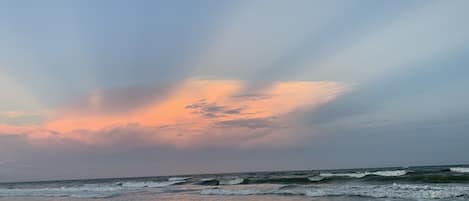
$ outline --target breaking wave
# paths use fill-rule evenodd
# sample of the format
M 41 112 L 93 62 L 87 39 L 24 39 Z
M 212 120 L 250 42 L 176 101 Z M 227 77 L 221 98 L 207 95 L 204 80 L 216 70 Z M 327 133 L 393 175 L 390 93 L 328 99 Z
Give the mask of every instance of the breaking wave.
M 455 168 L 450 168 L 450 171 L 460 173 L 469 173 L 469 168 L 465 167 L 453 167 Z
M 184 181 L 164 181 L 160 182 L 152 181 L 128 181 L 126 182 L 109 183 L 95 184 L 88 184 L 77 186 L 50 187 L 48 188 L 0 188 L 0 197 L 63 197 L 86 198 L 105 198 L 112 197 L 128 193 L 135 192 L 145 191 L 146 188 L 161 188 L 186 182 Z
M 123 187 L 113 186 L 103 186 L 99 187 L 93 186 L 81 186 L 77 187 L 70 187 L 48 188 L 42 188 L 20 189 L 0 189 L 0 197 L 65 197 L 88 198 L 104 198 L 111 197 L 125 193 L 130 192 L 130 190 L 126 191 Z
M 267 189 L 258 189 L 254 188 L 248 189 L 206 189 L 201 191 L 201 194 L 206 195 L 265 195 L 269 194 L 278 195 L 301 195 L 311 197 L 345 196 L 356 196 L 376 198 L 390 198 L 413 199 L 445 199 L 469 196 L 469 187 L 457 186 L 439 186 L 417 185 L 394 184 L 390 185 L 349 185 L 324 187 L 292 186 L 291 185 L 279 188 Z
M 190 177 L 172 177 L 167 180 L 169 181 L 186 181 L 190 179 Z
M 117 185 L 120 185 L 124 187 L 137 188 L 159 188 L 177 184 L 183 183 L 186 181 L 184 180 L 179 180 L 174 181 L 170 181 L 156 182 L 151 181 L 137 182 L 134 181 L 130 182 L 126 182 L 120 183 Z
M 219 181 L 219 185 L 234 185 L 241 184 L 245 181 L 244 180 L 243 178 L 233 178 L 231 179 L 220 179 Z
M 325 177 L 347 177 L 358 178 L 362 178 L 369 175 L 383 176 L 386 177 L 394 177 L 406 175 L 408 173 L 404 170 L 394 170 L 392 171 L 382 171 L 370 172 L 366 172 L 346 173 L 320 173 L 320 175 L 318 176 Z
M 326 179 L 325 178 L 318 176 L 306 177 L 308 176 L 284 176 L 280 177 L 276 177 L 258 178 L 250 178 L 246 179 L 244 183 L 247 184 L 306 184 L 311 183 L 318 182 L 324 179 Z
M 86 198 L 105 198 L 123 195 L 130 193 L 148 192 L 153 193 L 176 193 L 190 191 L 205 195 L 291 195 L 315 197 L 342 196 L 352 196 L 409 200 L 422 200 L 443 199 L 454 200 L 459 196 L 463 200 L 469 200 L 469 166 L 436 166 L 378 169 L 333 170 L 327 171 L 300 171 L 278 172 L 237 173 L 206 175 L 193 175 L 186 177 L 162 177 L 128 178 L 82 180 L 39 182 L 13 183 L 0 183 L 0 197 L 63 197 Z

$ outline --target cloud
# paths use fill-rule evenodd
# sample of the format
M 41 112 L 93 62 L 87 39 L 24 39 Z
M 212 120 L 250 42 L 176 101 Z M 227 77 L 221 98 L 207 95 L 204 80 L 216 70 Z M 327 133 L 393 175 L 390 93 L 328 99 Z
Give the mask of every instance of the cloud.
M 237 127 L 253 129 L 271 128 L 275 128 L 279 127 L 280 129 L 280 125 L 275 121 L 276 117 L 269 117 L 267 118 L 258 118 L 238 119 L 233 120 L 221 121 L 217 122 L 216 125 L 221 127 L 224 128 L 230 128 Z
M 181 148 L 215 146 L 230 146 L 235 147 L 280 144 L 290 137 L 293 141 L 298 140 L 294 132 L 286 132 L 287 129 L 294 130 L 299 128 L 287 126 L 295 120 L 290 113 L 300 108 L 315 108 L 334 99 L 350 88 L 345 84 L 333 82 L 274 82 L 260 92 L 245 91 L 245 82 L 236 80 L 203 80 L 189 79 L 168 91 L 163 97 L 156 95 L 148 95 L 148 100 L 137 102 L 127 105 L 123 104 L 123 100 L 117 100 L 109 97 L 120 97 L 127 92 L 100 93 L 96 93 L 84 99 L 91 99 L 90 104 L 86 105 L 79 104 L 53 111 L 41 125 L 19 126 L 4 125 L 0 126 L 0 134 L 14 134 L 26 136 L 32 143 L 41 144 L 63 140 L 70 140 L 90 145 L 104 146 L 109 145 L 149 146 L 153 145 L 177 147 Z M 99 108 L 112 108 L 93 111 L 86 111 L 93 105 Z M 127 108 L 115 113 L 119 105 Z M 126 96 L 125 100 L 132 98 Z
M 152 104 L 154 104 L 165 99 L 170 91 L 172 86 L 170 85 L 144 86 L 146 85 L 133 85 L 135 86 L 115 88 L 99 89 L 93 91 L 84 98 L 79 99 L 64 109 L 76 109 L 72 112 L 81 113 L 120 113 L 124 113 Z
M 223 106 L 216 103 L 207 103 L 205 99 L 202 99 L 195 103 L 186 106 L 187 109 L 193 110 L 192 114 L 199 114 L 205 117 L 211 118 L 224 117 L 231 115 L 238 115 L 242 114 L 243 108 L 233 108 L 229 106 Z
M 47 111 L 32 111 L 14 110 L 11 110 L 7 111 L 0 111 L 0 122 L 11 125 L 20 125 L 37 124 L 43 121 L 45 116 L 47 115 Z

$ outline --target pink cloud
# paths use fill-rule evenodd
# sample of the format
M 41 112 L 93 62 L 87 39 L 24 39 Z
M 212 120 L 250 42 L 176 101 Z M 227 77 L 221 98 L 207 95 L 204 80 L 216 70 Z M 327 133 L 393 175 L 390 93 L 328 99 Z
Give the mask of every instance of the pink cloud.
M 150 100 L 125 112 L 115 113 L 99 109 L 112 101 L 106 95 L 96 92 L 85 99 L 87 103 L 79 106 L 61 108 L 51 112 L 47 119 L 41 125 L 22 126 L 0 125 L 0 134 L 13 134 L 26 136 L 32 143 L 40 141 L 45 142 L 51 139 L 63 139 L 74 140 L 85 144 L 96 145 L 132 144 L 136 146 L 143 145 L 161 145 L 185 148 L 211 146 L 223 146 L 246 147 L 263 145 L 270 146 L 280 146 L 298 143 L 302 140 L 295 135 L 295 131 L 301 130 L 289 114 L 299 109 L 304 108 L 312 109 L 332 100 L 344 93 L 349 87 L 343 84 L 334 82 L 276 82 L 263 90 L 254 92 L 246 91 L 244 82 L 236 80 L 200 80 L 188 79 L 166 94 L 164 99 Z

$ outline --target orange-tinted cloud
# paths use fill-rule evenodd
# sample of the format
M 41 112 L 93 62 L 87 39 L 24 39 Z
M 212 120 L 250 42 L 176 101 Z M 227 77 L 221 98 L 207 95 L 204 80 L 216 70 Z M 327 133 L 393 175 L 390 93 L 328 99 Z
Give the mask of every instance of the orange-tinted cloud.
M 238 144 L 261 143 L 274 143 L 269 139 L 276 140 L 285 128 L 289 128 L 289 120 L 284 116 L 298 109 L 305 108 L 313 108 L 332 100 L 344 92 L 348 87 L 341 83 L 329 82 L 276 82 L 260 91 L 253 92 L 247 91 L 244 81 L 230 80 L 199 80 L 191 79 L 185 81 L 167 94 L 165 99 L 152 102 L 121 113 L 106 112 L 98 109 L 105 106 L 103 94 L 95 93 L 86 98 L 88 104 L 77 107 L 71 107 L 55 110 L 41 126 L 29 126 L 16 127 L 6 126 L 0 127 L 0 133 L 22 133 L 33 139 L 55 136 L 79 141 L 90 144 L 108 144 L 120 139 L 138 138 L 139 142 L 170 145 L 181 147 L 201 146 L 213 143 L 217 144 L 230 143 Z M 284 133 L 281 142 L 289 139 L 288 133 Z M 93 108 L 97 110 L 87 110 Z

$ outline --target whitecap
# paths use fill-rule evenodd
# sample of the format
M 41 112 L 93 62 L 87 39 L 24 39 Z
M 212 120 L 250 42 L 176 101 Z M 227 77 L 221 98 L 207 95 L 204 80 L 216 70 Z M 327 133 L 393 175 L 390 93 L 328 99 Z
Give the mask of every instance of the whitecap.
M 373 175 L 384 176 L 391 176 L 389 177 L 401 176 L 405 175 L 408 173 L 404 170 L 395 170 L 391 171 L 384 171 L 370 172 L 369 174 Z
M 189 177 L 172 177 L 167 179 L 169 180 L 167 181 L 185 181 L 191 178 Z
M 463 173 L 469 173 L 469 168 L 465 167 L 452 167 L 454 168 L 450 168 L 450 171 L 454 172 Z
M 0 189 L 0 197 L 66 197 L 89 198 L 103 198 L 115 196 L 125 192 L 130 192 L 121 187 L 108 185 L 110 186 L 96 186 L 92 187 L 84 186 L 66 187 L 48 188 L 26 188 Z
M 321 181 L 325 179 L 325 177 L 317 176 L 314 176 L 306 178 L 310 181 L 315 182 Z
M 360 196 L 378 198 L 414 199 L 418 200 L 425 199 L 446 199 L 460 197 L 464 196 L 468 196 L 469 187 L 459 186 L 438 186 L 418 185 L 396 184 L 391 185 L 374 185 L 352 186 L 340 186 L 336 187 L 313 189 L 315 188 L 306 190 L 305 195 L 312 197 L 335 196 Z
M 138 188 L 159 188 L 182 183 L 186 182 L 184 181 L 164 181 L 160 182 L 148 181 L 139 182 L 133 181 L 131 182 L 124 182 L 121 184 L 123 187 Z
M 323 177 L 348 177 L 357 178 L 361 178 L 367 175 L 368 174 L 362 173 L 320 173 L 320 176 Z
M 234 178 L 232 179 L 220 179 L 219 181 L 219 185 L 235 185 L 240 184 L 244 182 L 244 179 L 242 178 Z
M 385 198 L 418 200 L 439 199 L 448 199 L 469 196 L 469 186 L 435 185 L 433 186 L 425 185 L 395 184 L 387 185 L 350 185 L 328 186 L 303 186 L 284 188 L 259 189 L 254 186 L 249 189 L 229 189 L 224 188 L 216 189 L 206 189 L 201 191 L 201 194 L 206 195 L 264 195 L 268 194 L 277 195 L 301 195 L 311 197 L 343 196 L 358 196 L 376 198 Z
M 237 190 L 231 189 L 205 189 L 201 191 L 202 196 L 203 195 L 253 195 L 266 194 L 259 190 L 253 189 L 235 189 Z
M 384 171 L 366 172 L 346 173 L 320 173 L 319 177 L 344 177 L 361 178 L 370 175 L 384 176 L 391 177 L 403 176 L 404 175 L 408 173 L 404 170 L 391 170 L 389 171 Z
M 204 182 L 209 181 L 213 181 L 217 179 L 213 177 L 208 177 L 210 178 L 203 178 L 198 181 Z

